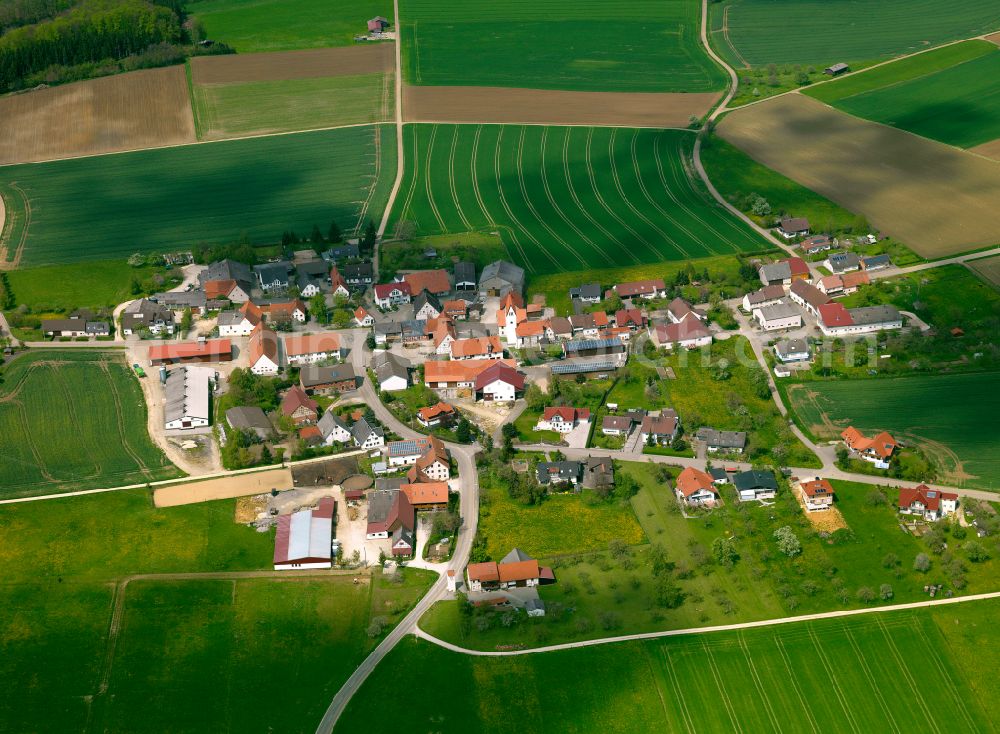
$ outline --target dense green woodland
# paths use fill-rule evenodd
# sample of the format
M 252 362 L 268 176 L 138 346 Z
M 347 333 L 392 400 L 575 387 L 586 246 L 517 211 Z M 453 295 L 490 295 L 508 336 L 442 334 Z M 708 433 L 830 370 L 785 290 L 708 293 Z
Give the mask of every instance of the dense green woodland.
M 13 90 L 45 83 L 57 83 L 106 74 L 179 62 L 198 47 L 184 48 L 184 44 L 193 44 L 199 39 L 197 27 L 186 23 L 184 10 L 179 0 L 82 0 L 75 3 L 64 0 L 0 0 L 0 91 Z M 208 50 L 213 53 L 228 52 L 228 47 L 217 45 Z

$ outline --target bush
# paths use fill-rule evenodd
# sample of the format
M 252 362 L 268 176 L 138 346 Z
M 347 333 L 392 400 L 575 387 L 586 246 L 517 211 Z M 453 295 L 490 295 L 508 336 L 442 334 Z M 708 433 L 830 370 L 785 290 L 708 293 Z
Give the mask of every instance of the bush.
M 882 566 L 885 568 L 893 568 L 899 565 L 900 560 L 896 554 L 892 553 L 888 553 L 882 560 Z
M 382 616 L 375 616 L 370 622 L 367 629 L 367 633 L 370 638 L 376 638 L 380 636 L 388 624 L 387 618 Z
M 918 553 L 914 560 L 913 567 L 914 570 L 925 574 L 930 569 L 931 565 L 930 559 L 928 555 L 924 553 Z
M 856 595 L 859 600 L 864 603 L 871 603 L 876 597 L 874 590 L 870 587 L 864 586 L 859 588 Z
M 801 543 L 797 537 L 789 526 L 783 526 L 774 532 L 774 536 L 778 543 L 779 550 L 787 556 L 791 557 L 801 553 Z
M 669 575 L 660 575 L 655 582 L 655 599 L 658 606 L 671 609 L 680 607 L 684 600 L 684 595 L 680 588 Z
M 733 568 L 740 557 L 736 547 L 735 541 L 731 538 L 718 537 L 713 541 L 712 548 L 713 555 L 717 563 L 726 568 Z
M 881 584 L 879 592 L 879 597 L 883 600 L 887 601 L 893 599 L 894 593 L 892 587 L 888 584 Z
M 965 543 L 962 547 L 969 560 L 974 563 L 979 563 L 988 560 L 990 556 L 986 548 L 980 543 L 974 540 Z

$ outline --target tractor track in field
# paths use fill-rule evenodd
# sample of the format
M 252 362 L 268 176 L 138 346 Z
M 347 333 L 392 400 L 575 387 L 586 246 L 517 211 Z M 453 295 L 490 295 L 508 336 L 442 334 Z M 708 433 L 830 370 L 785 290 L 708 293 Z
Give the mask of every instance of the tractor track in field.
M 624 250 L 625 244 L 596 220 L 580 200 L 573 183 L 569 165 L 569 148 L 572 129 L 567 128 L 563 139 L 562 154 L 563 171 L 569 193 L 577 208 L 590 223 L 607 237 L 608 241 Z M 606 253 L 602 253 L 613 265 L 613 259 Z
M 686 698 L 683 693 L 669 649 L 661 651 L 665 660 L 665 666 L 669 680 L 670 686 L 674 693 L 676 700 L 680 703 L 681 717 L 688 734 L 696 734 L 696 730 L 693 723 L 687 704 Z
M 424 186 L 429 205 L 434 216 L 437 222 L 439 231 L 443 234 L 449 233 L 434 199 L 433 191 L 433 187 L 431 183 L 431 163 L 433 155 L 434 144 L 437 136 L 438 126 L 432 126 L 424 163 Z
M 509 204 L 503 191 L 500 174 L 500 155 L 502 138 L 504 127 L 501 127 L 498 135 L 496 147 L 494 153 L 494 175 L 498 193 L 502 205 L 509 218 L 525 235 L 535 246 L 541 254 L 545 254 L 556 265 L 557 269 L 561 269 L 548 252 L 542 247 L 540 242 L 533 235 L 514 214 Z
M 526 133 L 526 128 L 522 126 L 519 133 L 515 162 L 521 195 L 534 219 L 544 228 L 555 241 L 562 245 L 567 252 L 572 254 L 585 268 L 586 262 L 548 223 L 540 214 L 532 202 L 525 182 L 523 161 L 524 145 Z M 549 251 L 543 247 L 545 253 L 560 269 L 564 269 Z M 544 159 L 540 165 L 544 166 Z
M 487 208 L 480 189 L 477 168 L 479 145 L 483 126 L 479 124 L 474 135 L 472 153 L 470 159 L 470 169 L 473 192 L 478 205 L 490 228 L 501 229 L 506 229 L 511 242 L 525 268 L 529 272 L 534 272 L 534 267 L 520 243 L 514 228 L 507 225 L 499 225 Z
M 101 369 L 107 377 L 111 386 L 110 392 L 112 396 L 116 412 L 116 424 L 120 439 L 121 446 L 134 461 L 138 470 L 150 481 L 153 477 L 152 472 L 134 449 L 128 444 L 126 429 L 124 422 L 124 412 L 120 396 L 114 386 L 114 379 L 107 360 L 100 360 Z
M 743 730 L 738 716 L 730 698 L 725 689 L 723 678 L 716 663 L 710 647 L 702 639 L 702 648 L 706 654 L 708 665 L 714 681 L 716 685 L 720 700 L 721 700 L 732 725 L 732 731 L 742 734 Z
M 896 734 L 901 734 L 901 730 L 879 689 L 878 682 L 870 667 L 865 659 L 862 651 L 850 629 L 845 629 L 845 635 L 858 662 L 859 666 L 868 682 L 877 699 L 879 705 L 886 717 L 891 727 Z
M 782 640 L 775 634 L 773 638 L 783 664 L 787 673 L 787 678 L 800 703 L 801 710 L 805 713 L 814 734 L 820 734 L 820 730 L 813 714 L 812 710 L 808 705 L 807 700 L 803 694 L 791 666 L 791 662 L 788 656 Z
M 832 688 L 848 723 L 855 734 L 863 734 L 852 714 L 850 705 L 836 678 L 835 669 L 822 647 L 820 641 L 811 626 L 808 629 L 809 638 L 825 671 L 827 676 L 830 680 Z
M 915 691 L 919 690 L 918 684 L 913 677 L 903 658 L 900 654 L 890 633 L 883 621 L 879 618 L 877 623 L 892 655 L 911 689 Z M 915 696 L 915 699 L 925 719 L 930 726 L 937 734 L 941 734 L 940 729 L 921 696 Z
M 577 234 L 580 238 L 593 247 L 597 247 L 565 214 L 560 208 L 552 195 L 547 176 L 545 154 L 545 144 L 548 128 L 544 128 L 542 136 L 540 151 L 540 170 L 543 188 L 550 205 L 563 221 L 567 223 Z M 522 127 L 520 133 L 518 149 L 518 169 L 522 192 L 527 201 L 527 192 L 524 183 L 522 163 L 526 128 Z M 572 246 L 560 237 L 558 239 L 574 256 L 586 268 L 587 262 Z M 529 207 L 550 233 L 555 237 L 554 231 L 537 212 L 533 204 L 529 201 Z
M 417 186 L 417 176 L 415 172 L 412 176 L 402 208 L 401 219 L 405 219 L 407 215 L 411 215 L 411 207 Z M 416 160 L 418 153 L 417 127 L 412 125 L 411 129 L 412 135 L 411 134 L 414 157 L 414 164 L 418 163 Z
M 598 201 L 608 214 L 630 233 L 635 240 L 650 248 L 652 244 L 642 237 L 620 216 L 610 206 L 597 187 L 596 177 L 592 163 L 592 157 L 593 127 L 588 132 L 585 150 L 585 157 L 587 170 L 593 193 Z M 641 259 L 635 255 L 631 248 L 627 248 L 622 251 L 628 253 L 634 264 L 641 264 Z
M 448 168 L 448 174 L 449 186 L 453 202 L 459 216 L 467 230 L 472 231 L 474 228 L 466 216 L 460 203 L 457 191 L 455 175 L 455 163 L 456 153 L 459 136 L 459 127 L 455 125 L 453 134 L 449 157 Z
M 737 632 L 737 639 L 755 686 L 758 692 L 759 699 L 762 703 L 766 711 L 768 717 L 774 729 L 778 734 L 782 734 L 782 729 L 779 720 L 774 711 L 769 699 L 767 690 L 766 690 L 749 649 L 742 630 Z
M 24 220 L 19 240 L 13 247 L 13 256 L 8 260 L 11 250 L 11 243 L 8 241 L 16 225 L 17 214 L 0 199 L 0 271 L 9 270 L 16 270 L 20 265 L 27 240 L 32 217 L 32 207 L 29 198 L 21 188 L 14 181 L 8 185 L 20 196 L 23 202 Z
M 978 732 L 978 728 L 963 701 L 962 696 L 954 682 L 952 676 L 948 674 L 937 652 L 927 641 L 926 635 L 919 634 L 920 630 L 917 624 L 914 624 L 914 628 L 918 633 L 918 638 L 932 659 L 939 674 L 939 679 L 943 680 L 951 693 L 952 698 L 961 711 L 963 717 L 969 725 L 970 729 Z
M 375 169 L 371 186 L 369 188 L 368 193 L 359 211 L 356 225 L 355 226 L 355 234 L 359 234 L 362 228 L 381 175 L 381 130 L 378 126 L 374 126 L 374 139 Z

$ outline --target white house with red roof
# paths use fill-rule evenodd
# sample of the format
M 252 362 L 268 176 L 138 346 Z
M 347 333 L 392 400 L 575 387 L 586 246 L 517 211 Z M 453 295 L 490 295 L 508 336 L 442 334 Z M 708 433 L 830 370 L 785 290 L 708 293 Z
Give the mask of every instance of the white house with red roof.
M 683 348 L 691 349 L 711 344 L 713 339 L 712 334 L 697 317 L 689 316 L 678 323 L 658 324 L 650 328 L 650 335 L 657 346 L 672 349 L 676 345 Z
M 807 512 L 823 511 L 832 508 L 834 499 L 834 489 L 828 480 L 817 477 L 811 479 L 804 479 L 799 482 L 800 495 Z
M 958 510 L 959 498 L 956 493 L 944 492 L 929 488 L 925 483 L 911 488 L 903 487 L 899 488 L 899 499 L 898 504 L 899 512 L 903 514 L 919 515 L 928 521 L 936 521 L 954 514 Z
M 377 284 L 373 287 L 374 301 L 379 308 L 386 310 L 394 306 L 410 303 L 412 295 L 410 286 L 406 281 L 398 282 Z
M 273 561 L 275 570 L 312 569 L 331 569 L 333 521 L 335 502 L 333 498 L 326 497 L 319 500 L 317 508 L 301 510 L 290 515 L 279 516 L 278 520 Z
M 357 326 L 362 327 L 370 327 L 374 325 L 375 320 L 367 310 L 359 306 L 354 312 L 354 320 Z
M 720 497 L 710 474 L 692 467 L 685 467 L 678 476 L 675 485 L 675 494 L 680 501 L 690 506 L 714 506 Z
M 513 402 L 519 394 L 523 392 L 525 383 L 525 376 L 504 362 L 496 361 L 477 375 L 474 387 L 477 399 L 489 402 Z
M 535 430 L 548 430 L 560 433 L 569 433 L 580 425 L 589 425 L 591 413 L 589 409 L 564 406 L 551 406 L 544 409 L 542 416 L 536 425 Z
M 850 426 L 840 434 L 846 446 L 860 458 L 873 464 L 878 468 L 885 469 L 889 468 L 891 458 L 898 444 L 890 433 L 883 431 L 870 438 L 866 437 L 856 428 Z

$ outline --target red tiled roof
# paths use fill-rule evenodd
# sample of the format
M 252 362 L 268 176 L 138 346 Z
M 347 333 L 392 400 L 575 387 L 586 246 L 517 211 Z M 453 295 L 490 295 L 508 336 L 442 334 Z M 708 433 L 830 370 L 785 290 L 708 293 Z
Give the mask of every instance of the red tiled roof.
M 513 386 L 516 390 L 522 390 L 525 383 L 525 376 L 503 361 L 493 360 L 491 365 L 477 375 L 475 382 L 475 388 L 477 391 L 482 389 L 494 382 L 501 381 Z
M 503 350 L 502 344 L 498 336 L 494 335 L 493 336 L 485 337 L 462 339 L 455 340 L 451 346 L 451 353 L 452 357 L 472 357 L 490 354 L 502 354 Z
M 232 342 L 228 339 L 219 339 L 202 342 L 187 342 L 156 345 L 149 348 L 148 355 L 150 361 L 156 361 L 202 357 L 229 358 L 232 354 Z
M 284 338 L 285 353 L 289 356 L 300 356 L 304 355 L 339 351 L 341 344 L 341 339 L 339 334 L 327 332 L 327 333 L 288 336 Z
M 941 500 L 957 500 L 959 496 L 955 493 L 941 492 L 936 490 L 932 490 L 924 484 L 913 487 L 900 487 L 899 492 L 899 499 L 898 506 L 901 508 L 910 508 L 916 501 L 922 503 L 929 511 L 936 512 L 940 509 L 940 504 Z
M 809 268 L 807 263 L 800 257 L 792 257 L 785 259 L 789 266 L 791 275 L 793 276 L 802 276 L 809 277 Z
M 871 451 L 882 458 L 890 457 L 898 444 L 891 434 L 884 431 L 869 439 L 851 425 L 840 434 L 842 438 L 849 447 L 860 452 Z
M 448 502 L 449 492 L 449 488 L 447 482 L 422 482 L 424 483 L 405 484 L 400 487 L 400 491 L 404 493 L 413 506 L 417 506 L 429 504 L 444 504 Z
M 305 407 L 315 413 L 319 408 L 318 403 L 307 395 L 301 387 L 297 385 L 289 389 L 283 398 L 280 406 L 283 413 L 289 416 L 301 407 Z
M 419 409 L 418 414 L 421 419 L 425 421 L 431 420 L 441 415 L 453 415 L 455 411 L 454 407 L 447 403 L 443 402 L 437 404 Z
M 273 363 L 278 364 L 278 338 L 276 333 L 266 327 L 263 322 L 259 322 L 254 328 L 251 334 L 248 345 L 249 357 L 249 363 L 251 367 L 257 363 L 263 356 L 267 356 Z
M 678 323 L 660 324 L 656 326 L 656 333 L 657 339 L 660 344 L 699 339 L 712 334 L 696 317 L 690 316 Z
M 854 323 L 849 312 L 841 302 L 823 304 L 818 307 L 820 320 L 826 327 L 849 326 Z
M 615 286 L 615 292 L 621 297 L 632 297 L 638 295 L 649 295 L 665 289 L 665 285 L 663 279 L 654 279 L 650 280 L 637 281 L 621 283 Z
M 712 478 L 709 474 L 692 467 L 686 467 L 678 476 L 676 482 L 676 487 L 685 498 L 690 496 L 701 490 L 708 491 L 716 494 Z
M 425 362 L 424 369 L 425 383 L 452 382 L 474 382 L 477 376 L 485 370 L 499 362 L 504 363 L 512 367 L 515 363 L 513 359 L 499 360 L 474 359 L 458 361 L 437 361 L 433 360 Z
M 550 422 L 557 416 L 564 422 L 574 422 L 578 420 L 589 420 L 591 411 L 587 408 L 578 408 L 566 406 L 553 406 L 544 408 L 542 420 Z
M 235 280 L 229 279 L 227 280 L 216 280 L 206 281 L 204 285 L 204 290 L 206 299 L 211 300 L 229 296 L 229 295 L 236 286 Z
M 409 283 L 405 282 L 394 282 L 390 283 L 376 284 L 373 288 L 375 295 L 379 300 L 386 300 L 394 290 L 399 290 L 402 294 L 411 295 L 411 289 Z
M 831 496 L 835 493 L 828 480 L 822 479 L 815 479 L 800 482 L 800 486 L 807 496 L 811 498 L 818 497 Z
M 263 319 L 264 312 L 255 304 L 247 300 L 240 308 L 239 311 L 255 326 L 260 323 Z
M 447 272 L 442 269 L 417 271 L 403 276 L 404 281 L 408 283 L 412 293 L 419 293 L 424 290 L 436 295 L 447 293 L 451 290 L 450 284 Z

